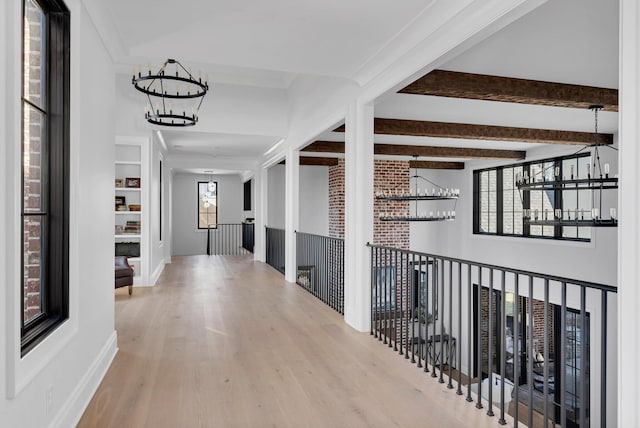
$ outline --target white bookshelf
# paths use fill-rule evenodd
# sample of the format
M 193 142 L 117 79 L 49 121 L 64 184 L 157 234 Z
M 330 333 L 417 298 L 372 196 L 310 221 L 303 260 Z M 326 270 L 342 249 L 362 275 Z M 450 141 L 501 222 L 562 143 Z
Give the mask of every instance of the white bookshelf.
M 114 178 L 122 181 L 120 186 L 126 186 L 128 178 L 138 178 L 140 187 L 121 187 L 116 183 L 114 188 L 115 198 L 123 198 L 126 206 L 139 205 L 141 211 L 134 211 L 130 209 L 119 211 L 114 207 L 114 243 L 130 242 L 139 244 L 140 250 L 140 256 L 127 258 L 134 267 L 134 285 L 146 285 L 149 280 L 149 263 L 148 232 L 149 228 L 148 221 L 149 216 L 145 210 L 148 206 L 149 160 L 149 142 L 148 138 L 132 137 L 116 137 L 116 155 L 114 165 Z M 126 225 L 136 221 L 140 227 L 136 233 L 124 233 Z M 116 230 L 119 225 L 121 232 Z

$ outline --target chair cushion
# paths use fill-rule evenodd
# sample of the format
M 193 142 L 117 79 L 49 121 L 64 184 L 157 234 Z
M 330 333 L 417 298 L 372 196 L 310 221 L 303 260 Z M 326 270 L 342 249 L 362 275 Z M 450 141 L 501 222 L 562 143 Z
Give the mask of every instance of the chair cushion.
M 133 271 L 131 268 L 123 266 L 115 266 L 115 278 L 121 278 L 126 277 L 133 276 Z

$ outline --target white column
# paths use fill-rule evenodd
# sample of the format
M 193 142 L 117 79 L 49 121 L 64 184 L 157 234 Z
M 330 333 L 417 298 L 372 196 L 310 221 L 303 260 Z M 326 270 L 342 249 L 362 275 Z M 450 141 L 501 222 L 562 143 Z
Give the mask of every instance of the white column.
M 254 177 L 254 233 L 254 260 L 262 262 L 266 262 L 266 250 L 265 227 L 268 223 L 268 168 L 260 166 L 255 172 Z
M 640 74 L 640 6 L 636 0 L 620 0 L 620 91 L 619 135 L 620 147 L 619 219 L 618 242 L 619 271 L 618 308 L 618 396 L 617 427 L 637 426 L 640 417 L 640 367 L 638 360 L 640 353 L 640 288 L 639 284 L 640 276 L 640 198 L 640 146 Z
M 295 232 L 298 228 L 299 222 L 299 151 L 289 148 L 286 156 L 285 213 L 285 279 L 289 282 L 295 283 L 297 270 L 296 251 L 296 239 Z
M 370 304 L 371 298 L 370 281 L 371 273 L 369 250 L 365 245 L 373 240 L 373 181 L 374 167 L 373 163 L 374 147 L 373 120 L 374 109 L 372 104 L 364 104 L 357 101 L 348 107 L 345 125 L 346 138 L 345 151 L 345 322 L 359 331 L 370 331 Z

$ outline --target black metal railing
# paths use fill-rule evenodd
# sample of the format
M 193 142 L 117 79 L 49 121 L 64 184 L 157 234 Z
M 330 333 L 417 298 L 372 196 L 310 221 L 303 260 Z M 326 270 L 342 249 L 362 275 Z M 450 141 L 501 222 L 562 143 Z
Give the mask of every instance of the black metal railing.
M 218 224 L 216 228 L 208 228 L 207 232 L 206 255 L 237 255 L 248 254 L 248 252 L 243 246 L 243 231 L 242 224 Z
M 274 268 L 284 274 L 285 272 L 285 233 L 284 229 L 279 229 L 266 227 L 266 262 Z
M 242 222 L 242 247 L 247 251 L 251 253 L 255 252 L 254 251 L 255 237 L 255 227 L 254 223 L 250 223 Z
M 296 280 L 297 284 L 340 313 L 344 315 L 344 240 L 342 239 L 300 232 L 296 232 L 297 268 Z
M 607 412 L 615 413 L 615 402 L 606 401 L 616 386 L 607 385 L 607 380 L 617 375 L 607 371 L 607 337 L 609 325 L 616 326 L 608 316 L 610 303 L 615 305 L 616 287 L 406 250 L 370 245 L 371 249 L 371 334 L 438 380 L 461 396 L 466 386 L 466 401 L 475 401 L 477 408 L 487 407 L 487 415 L 493 416 L 496 409 L 501 424 L 505 424 L 507 412 L 513 417 L 515 427 L 521 422 L 532 428 L 535 419 L 540 426 L 607 426 Z

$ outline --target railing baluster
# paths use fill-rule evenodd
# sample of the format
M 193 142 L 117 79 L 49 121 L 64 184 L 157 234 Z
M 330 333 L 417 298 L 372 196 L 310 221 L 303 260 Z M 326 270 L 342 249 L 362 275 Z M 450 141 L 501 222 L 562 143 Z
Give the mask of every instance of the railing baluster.
M 444 259 L 442 259 L 440 266 L 440 274 L 438 284 L 439 292 L 437 298 L 438 307 L 440 323 L 440 348 L 439 379 L 439 383 L 444 383 L 443 377 L 444 363 L 444 343 L 445 339 L 444 334 L 444 313 L 443 315 L 444 307 L 444 284 L 445 278 L 444 271 Z M 435 349 L 435 342 L 434 347 Z
M 457 337 L 461 345 L 462 343 L 462 263 L 458 261 L 458 322 Z M 457 388 L 456 395 L 463 395 L 462 388 L 462 368 L 461 363 L 462 349 L 458 350 L 456 346 L 457 365 L 456 366 L 458 375 L 457 384 Z
M 400 310 L 400 341 L 399 354 L 403 354 L 403 348 L 404 338 L 406 335 L 402 333 L 403 321 L 406 314 L 403 304 L 403 296 L 406 284 L 407 278 L 407 274 L 406 253 L 400 253 L 401 275 L 400 274 L 401 281 L 401 285 L 399 293 L 399 298 L 400 302 L 399 306 Z M 398 333 L 396 331 L 396 336 Z
M 545 278 L 544 285 L 544 346 L 543 350 L 544 354 L 543 357 L 544 363 L 544 379 L 543 396 L 547 397 L 549 393 L 549 387 L 548 383 L 549 373 L 549 280 Z M 544 399 L 544 405 L 543 414 L 545 426 L 548 426 L 548 399 Z
M 375 271 L 377 264 L 377 258 L 374 258 L 377 256 L 378 248 L 372 248 L 371 253 L 371 273 L 370 288 L 372 297 L 370 307 L 370 325 L 371 323 L 370 335 L 374 335 L 374 330 L 375 314 L 374 316 L 375 294 L 374 290 L 375 288 L 376 276 Z
M 505 380 L 507 379 L 506 370 L 506 292 L 506 273 L 503 269 L 501 272 L 501 297 L 500 301 L 501 305 L 500 335 L 501 351 L 500 359 L 501 369 L 500 368 L 502 379 L 501 386 L 500 413 L 499 424 L 506 425 L 505 414 Z
M 427 343 L 426 345 L 428 310 L 428 301 L 427 286 L 422 290 L 420 286 L 421 282 L 422 256 L 419 256 L 418 260 L 417 277 L 416 285 L 414 283 L 414 290 L 417 290 L 417 322 L 414 315 L 414 330 L 417 323 L 418 329 L 417 343 L 418 351 L 418 358 L 417 367 L 422 369 L 422 360 L 424 356 L 425 364 L 424 369 L 428 372 L 426 354 Z M 423 339 L 422 335 L 421 318 L 424 317 L 425 323 L 425 348 L 423 353 L 422 341 Z M 416 341 L 415 335 L 412 341 Z M 414 342 L 413 347 L 417 346 Z M 414 271 L 414 277 L 417 275 Z M 428 257 L 427 259 L 426 258 L 428 264 Z
M 453 337 L 453 333 L 452 314 L 453 310 L 452 306 L 453 296 L 453 262 L 449 260 L 449 306 L 448 310 L 449 314 L 448 320 L 449 330 L 449 336 L 447 344 L 447 354 L 448 376 L 448 382 L 447 389 L 453 389 L 452 378 L 452 357 L 451 352 L 453 344 L 452 345 Z
M 488 359 L 487 364 L 489 381 L 487 390 L 488 394 L 488 398 L 487 402 L 488 407 L 487 416 L 494 416 L 493 407 L 493 330 L 493 280 L 494 272 L 492 268 L 489 270 L 488 311 Z
M 406 313 L 405 320 L 405 349 L 404 358 L 407 359 L 409 358 L 409 321 L 411 317 L 412 319 L 411 297 L 410 291 L 412 287 L 412 282 L 413 280 L 412 271 L 409 269 L 414 267 L 411 264 L 410 257 L 408 253 L 406 258 L 407 268 L 407 285 L 405 303 Z
M 482 401 L 482 371 L 483 367 L 482 360 L 482 319 L 481 315 L 482 311 L 482 272 L 483 268 L 479 265 L 478 273 L 477 296 L 478 296 L 476 310 L 477 333 L 476 342 L 477 348 L 476 359 L 477 387 L 478 395 L 476 404 L 476 408 L 480 409 L 483 408 Z
M 416 314 L 413 313 L 415 306 L 416 300 L 414 299 L 419 299 L 415 292 L 415 276 L 414 272 L 416 268 L 416 257 L 415 252 L 412 256 L 412 268 L 410 292 L 411 320 L 411 338 L 410 342 L 411 346 L 411 362 L 415 363 L 415 326 L 415 320 Z M 419 309 L 418 311 L 418 321 L 419 319 Z M 418 282 L 420 279 L 418 275 Z M 419 300 L 418 303 L 419 306 Z
M 579 413 L 579 426 L 587 426 L 586 409 L 589 404 L 589 400 L 586 375 L 588 357 L 587 352 L 587 341 L 589 340 L 589 336 L 587 323 L 586 300 L 586 288 L 583 286 L 580 287 L 580 364 L 580 397 L 579 404 L 580 408 Z
M 528 329 L 527 327 L 528 338 L 527 355 L 528 353 L 527 366 L 528 398 L 528 426 L 533 427 L 533 360 L 535 356 L 533 337 L 533 277 L 529 274 L 528 301 Z
M 514 280 L 514 311 L 513 322 L 514 326 L 513 339 L 513 345 L 514 353 L 513 351 L 514 377 L 515 398 L 514 415 L 514 427 L 518 428 L 519 422 L 519 395 L 520 373 L 519 369 L 520 359 L 520 337 L 519 324 L 520 320 L 519 315 L 520 300 L 519 287 L 519 274 L 516 273 Z
M 600 346 L 601 352 L 601 364 L 600 395 L 601 393 L 600 399 L 601 427 L 606 427 L 607 423 L 607 375 L 606 371 L 607 367 L 607 335 L 608 311 L 607 292 L 603 290 L 601 292 L 601 342 Z
M 468 322 L 467 331 L 467 359 L 467 373 L 467 395 L 466 402 L 472 402 L 473 400 L 471 393 L 472 375 L 472 328 L 472 300 L 473 296 L 472 275 L 472 265 L 468 263 L 468 293 L 467 324 Z
M 555 369 L 560 371 L 561 387 L 560 410 L 560 426 L 566 426 L 567 417 L 566 412 L 566 360 L 565 356 L 566 348 L 566 298 L 567 286 L 566 282 L 562 282 L 561 301 L 561 325 L 560 332 L 561 336 L 560 339 L 561 341 L 560 350 L 556 353 L 560 353 L 560 362 L 559 367 Z
M 393 290 L 393 300 L 392 298 L 393 306 L 393 333 L 394 351 L 398 351 L 397 342 L 397 336 L 398 332 L 397 325 L 397 305 L 398 297 L 397 299 L 399 281 L 401 283 L 402 274 L 401 267 L 398 263 L 398 250 L 395 253 L 395 260 L 394 264 L 396 268 L 395 279 L 395 290 Z M 397 279 L 400 278 L 400 281 Z

